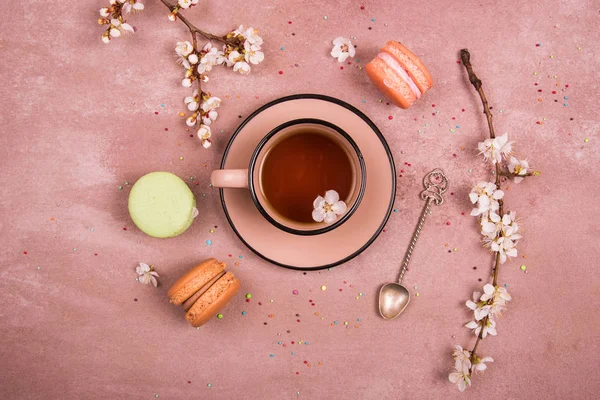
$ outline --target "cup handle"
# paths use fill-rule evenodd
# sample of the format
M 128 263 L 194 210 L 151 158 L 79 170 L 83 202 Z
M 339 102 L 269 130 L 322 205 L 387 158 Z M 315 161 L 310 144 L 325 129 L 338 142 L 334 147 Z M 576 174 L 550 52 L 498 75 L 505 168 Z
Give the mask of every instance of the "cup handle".
M 213 187 L 224 188 L 248 188 L 248 169 L 223 169 L 219 170 L 214 170 L 211 175 L 211 182 Z

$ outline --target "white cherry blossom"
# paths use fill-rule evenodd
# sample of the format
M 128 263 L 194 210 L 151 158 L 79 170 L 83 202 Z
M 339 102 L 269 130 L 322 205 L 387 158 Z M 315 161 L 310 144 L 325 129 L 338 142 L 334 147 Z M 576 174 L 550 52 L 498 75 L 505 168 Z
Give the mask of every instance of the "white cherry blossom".
M 338 62 L 343 62 L 349 57 L 354 57 L 355 53 L 355 49 L 352 44 L 350 39 L 342 37 L 338 37 L 333 40 L 334 47 L 331 52 L 331 57 L 337 58 Z
M 192 96 L 189 96 L 184 99 L 184 102 L 187 106 L 188 110 L 192 111 L 196 111 L 198 109 L 199 105 L 199 100 L 198 91 L 197 89 L 193 92 Z
M 464 304 L 470 309 L 474 312 L 475 321 L 479 321 L 488 315 L 492 306 L 488 304 L 480 299 L 481 293 L 479 292 L 473 292 L 473 301 L 469 300 Z
M 318 196 L 314 201 L 313 204 L 314 209 L 312 215 L 313 220 L 317 222 L 322 222 L 331 223 L 336 220 L 338 215 L 342 215 L 346 211 L 347 207 L 346 203 L 339 200 L 339 194 L 334 190 L 329 190 L 325 193 L 325 197 Z
M 475 336 L 479 336 L 481 332 L 481 338 L 485 338 L 488 334 L 492 336 L 496 336 L 497 332 L 495 327 L 496 323 L 492 318 L 486 318 L 488 319 L 483 319 L 479 321 L 471 321 L 464 326 L 473 330 L 475 335 Z M 483 333 L 482 331 L 483 328 Z
M 494 164 L 498 163 L 507 158 L 510 154 L 512 150 L 512 142 L 508 142 L 508 135 L 506 132 L 504 135 L 490 139 L 492 138 L 487 139 L 483 142 L 478 143 L 478 149 L 483 156 L 486 161 L 491 160 Z
M 511 156 L 507 167 L 510 172 L 515 175 L 514 180 L 515 183 L 519 183 L 524 179 L 523 177 L 529 172 L 529 164 L 527 160 L 520 160 L 513 156 Z
M 198 4 L 199 0 L 178 0 L 178 5 L 183 9 L 187 9 L 194 5 Z
M 181 57 L 186 57 L 193 52 L 194 49 L 192 44 L 188 41 L 184 41 L 182 42 L 177 42 L 177 44 L 175 50 L 177 54 Z
M 457 384 L 459 391 L 463 392 L 467 387 L 471 386 L 471 382 L 470 375 L 468 372 L 462 371 L 457 371 L 449 374 L 449 381 L 455 384 Z
M 476 357 L 475 362 L 472 367 L 474 371 L 482 372 L 483 371 L 487 369 L 487 367 L 486 363 L 488 362 L 492 362 L 494 361 L 492 357 L 486 357 L 482 358 Z
M 139 266 L 136 267 L 136 271 L 139 275 L 137 279 L 140 283 L 147 284 L 152 283 L 156 288 L 158 283 L 156 277 L 160 277 L 154 270 L 153 266 L 150 266 L 144 263 L 139 263 Z

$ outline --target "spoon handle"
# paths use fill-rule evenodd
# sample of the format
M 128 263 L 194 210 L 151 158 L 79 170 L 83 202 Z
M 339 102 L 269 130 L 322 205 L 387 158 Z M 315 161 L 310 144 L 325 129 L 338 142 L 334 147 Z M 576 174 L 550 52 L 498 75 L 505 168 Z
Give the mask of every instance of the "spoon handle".
M 432 203 L 439 205 L 443 204 L 444 199 L 443 199 L 442 195 L 447 189 L 449 185 L 448 179 L 440 169 L 435 169 L 426 175 L 423 181 L 425 189 L 420 195 L 421 199 L 426 200 L 426 205 L 420 217 L 418 224 L 406 253 L 398 280 L 398 284 L 402 284 L 403 277 L 408 268 L 409 263 L 418 238 L 430 209 Z

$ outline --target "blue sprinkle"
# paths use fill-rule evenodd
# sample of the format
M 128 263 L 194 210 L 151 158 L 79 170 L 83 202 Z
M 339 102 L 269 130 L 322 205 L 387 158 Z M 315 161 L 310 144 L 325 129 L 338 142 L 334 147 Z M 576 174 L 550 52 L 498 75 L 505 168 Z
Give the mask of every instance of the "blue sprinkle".
M 211 245 L 212 243 L 212 241 L 211 240 L 207 240 L 206 243 L 207 245 Z
M 244 257 L 241 255 L 238 257 L 241 259 Z
M 291 355 L 295 355 L 295 352 L 291 352 Z
M 569 105 L 566 103 L 563 104 L 565 107 Z
M 241 315 L 242 313 L 242 315 L 246 315 L 246 311 L 242 311 Z
M 398 209 L 393 209 L 393 212 L 396 213 L 398 212 Z
M 274 357 L 274 354 L 272 354 L 268 355 L 272 358 Z
M 164 107 L 165 107 L 165 104 L 163 103 L 159 106 Z
M 456 125 L 456 128 L 459 129 L 460 129 L 460 125 Z
M 283 46 L 281 46 L 281 50 L 284 50 L 286 48 Z
M 334 321 L 334 325 L 335 323 L 337 326 L 338 322 L 339 321 Z
M 310 344 L 306 341 L 303 343 L 306 345 Z
M 508 284 L 504 284 L 505 287 L 508 287 L 510 285 Z
M 283 343 L 280 341 L 277 343 L 280 345 Z
M 373 18 L 371 20 L 372 22 L 376 22 L 374 21 L 377 19 Z
M 360 59 L 356 59 L 355 62 L 359 63 L 360 61 Z
M 564 100 L 568 100 L 568 96 L 564 96 Z
M 366 100 L 364 99 L 363 98 L 362 103 L 366 103 Z
M 359 318 L 356 320 L 359 322 L 362 320 Z

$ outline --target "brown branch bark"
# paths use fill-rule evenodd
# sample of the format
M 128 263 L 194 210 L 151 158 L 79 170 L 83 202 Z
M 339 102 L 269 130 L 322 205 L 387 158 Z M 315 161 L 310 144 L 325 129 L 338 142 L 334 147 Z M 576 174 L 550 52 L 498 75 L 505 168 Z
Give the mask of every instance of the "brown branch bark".
M 180 9 L 177 13 L 177 18 L 186 25 L 194 37 L 194 42 L 196 39 L 195 33 L 199 34 L 209 40 L 216 40 L 221 42 L 225 44 L 229 43 L 227 39 L 223 37 L 206 32 L 200 29 L 190 22 L 187 18 L 182 15 Z M 177 7 L 165 0 L 160 0 L 172 13 Z
M 474 72 L 470 60 L 470 52 L 466 49 L 461 49 L 461 60 L 467 71 L 470 83 L 474 86 L 480 98 L 483 105 L 483 112 L 485 115 L 487 120 L 489 132 L 492 139 L 496 137 L 493 122 L 493 116 L 490 110 L 489 105 L 482 86 L 483 86 L 481 81 Z M 487 316 L 482 319 L 482 328 L 480 333 L 477 338 L 471 353 L 471 361 L 473 362 L 476 356 L 476 351 L 480 342 L 483 338 L 483 327 L 487 325 L 489 318 Z M 497 287 L 500 261 L 500 253 L 496 251 L 493 269 L 493 285 Z M 503 176 L 503 172 L 499 163 L 495 163 L 495 184 L 499 190 L 501 187 L 501 176 Z M 504 216 L 503 204 L 503 200 L 499 199 L 499 215 Z

